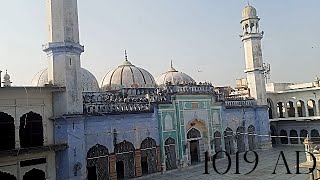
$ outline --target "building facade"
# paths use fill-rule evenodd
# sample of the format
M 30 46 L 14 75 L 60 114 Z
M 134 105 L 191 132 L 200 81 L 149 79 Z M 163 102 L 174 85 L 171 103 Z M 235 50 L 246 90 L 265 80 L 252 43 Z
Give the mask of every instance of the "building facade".
M 1 132 L 4 143 L 0 154 L 0 179 L 61 179 L 87 179 L 91 180 L 112 179 L 126 179 L 192 165 L 205 160 L 206 150 L 211 156 L 223 150 L 231 154 L 259 148 L 267 148 L 271 146 L 269 131 L 268 109 L 263 77 L 261 43 L 263 33 L 259 31 L 256 10 L 249 5 L 243 9 L 241 22 L 243 30 L 242 40 L 245 47 L 246 70 L 249 93 L 248 97 L 238 96 L 231 96 L 207 82 L 198 83 L 190 76 L 175 69 L 171 63 L 170 69 L 155 79 L 147 70 L 136 66 L 130 62 L 125 51 L 124 62 L 117 67 L 107 72 L 99 86 L 95 77 L 87 70 L 81 67 L 81 55 L 85 48 L 80 44 L 78 19 L 77 0 L 47 0 L 49 36 L 48 43 L 42 47 L 47 56 L 48 67 L 37 74 L 32 81 L 34 87 L 10 87 L 11 83 L 8 73 L 4 77 L 3 88 L 0 88 L 0 106 Z

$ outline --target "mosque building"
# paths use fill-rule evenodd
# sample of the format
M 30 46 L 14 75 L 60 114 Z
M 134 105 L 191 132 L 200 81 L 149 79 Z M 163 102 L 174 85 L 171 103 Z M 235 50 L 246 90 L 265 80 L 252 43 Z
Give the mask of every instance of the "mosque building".
M 7 72 L 3 78 L 3 85 L 0 89 L 0 137 L 2 141 L 0 148 L 0 179 L 75 179 L 101 180 L 106 179 L 127 179 L 189 166 L 204 160 L 206 150 L 211 156 L 223 149 L 231 154 L 259 148 L 270 148 L 271 144 L 267 95 L 262 67 L 263 63 L 261 45 L 263 34 L 259 28 L 259 19 L 255 8 L 249 5 L 243 9 L 241 22 L 242 32 L 241 39 L 244 45 L 247 81 L 249 96 L 232 96 L 207 82 L 197 82 L 189 75 L 179 71 L 171 64 L 168 70 L 155 79 L 146 69 L 134 65 L 134 59 L 125 54 L 123 63 L 107 72 L 99 84 L 94 75 L 81 66 L 81 55 L 84 51 L 84 46 L 80 45 L 78 18 L 77 0 L 47 0 L 49 33 L 48 44 L 43 46 L 43 51 L 47 54 L 48 66 L 33 78 L 31 87 L 12 87 L 10 77 Z

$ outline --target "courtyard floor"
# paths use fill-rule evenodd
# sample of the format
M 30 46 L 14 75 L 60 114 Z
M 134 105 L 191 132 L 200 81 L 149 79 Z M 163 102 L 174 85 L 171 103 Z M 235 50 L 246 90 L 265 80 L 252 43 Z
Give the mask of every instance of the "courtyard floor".
M 256 168 L 251 174 L 245 175 L 246 173 L 251 171 L 254 165 L 245 162 L 243 158 L 243 153 L 239 155 L 239 172 L 242 174 L 235 174 L 236 163 L 235 162 L 236 156 L 232 154 L 231 159 L 232 161 L 230 171 L 223 175 L 218 175 L 213 168 L 212 162 L 209 162 L 209 174 L 204 174 L 204 163 L 203 163 L 185 168 L 171 171 L 168 171 L 163 174 L 159 173 L 138 178 L 136 179 L 151 180 L 159 179 L 166 180 L 193 180 L 197 179 L 202 180 L 219 180 L 217 179 L 230 180 L 238 179 L 243 180 L 266 180 L 270 179 L 275 180 L 284 180 L 288 179 L 293 180 L 304 180 L 309 179 L 309 175 L 303 174 L 296 174 L 296 151 L 304 151 L 304 145 L 299 145 L 295 146 L 278 146 L 268 150 L 256 150 L 259 158 L 258 164 Z M 216 160 L 216 165 L 219 172 L 223 172 L 227 169 L 228 163 L 227 157 L 226 158 Z M 286 174 L 287 172 L 286 168 L 281 157 L 276 170 L 276 174 L 272 174 L 275 168 L 277 163 L 278 157 L 281 151 L 283 151 L 289 167 L 291 174 Z M 300 153 L 300 163 L 305 161 L 305 153 Z M 250 161 L 254 160 L 254 156 L 251 152 L 248 156 L 248 160 Z M 300 173 L 307 172 L 306 169 L 301 169 Z

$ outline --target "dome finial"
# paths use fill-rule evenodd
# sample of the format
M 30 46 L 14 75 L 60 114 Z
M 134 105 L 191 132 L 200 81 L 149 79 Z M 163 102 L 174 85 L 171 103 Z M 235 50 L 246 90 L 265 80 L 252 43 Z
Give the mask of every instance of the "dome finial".
M 173 68 L 173 60 L 171 60 L 171 65 L 170 63 L 171 66 L 169 67 Z
M 125 60 L 128 61 L 127 52 L 125 49 Z
M 249 5 L 250 7 L 250 3 L 249 0 L 247 2 L 248 7 Z

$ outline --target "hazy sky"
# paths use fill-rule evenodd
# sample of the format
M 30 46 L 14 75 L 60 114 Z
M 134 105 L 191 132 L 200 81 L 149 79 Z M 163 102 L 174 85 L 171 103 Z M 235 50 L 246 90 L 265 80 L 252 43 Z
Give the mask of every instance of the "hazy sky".
M 80 41 L 85 47 L 85 51 L 81 57 L 83 67 L 91 71 L 96 77 L 99 83 L 105 73 L 123 63 L 124 49 L 127 49 L 129 60 L 134 64 L 147 70 L 156 77 L 167 70 L 172 59 L 177 70 L 187 73 L 198 81 L 210 81 L 215 85 L 234 85 L 237 78 L 244 77 L 244 54 L 239 35 L 241 31 L 240 21 L 241 17 L 241 11 L 248 1 L 240 0 L 87 0 L 79 0 Z M 262 43 L 264 61 L 271 64 L 271 80 L 275 82 L 297 82 L 312 81 L 316 75 L 320 76 L 320 0 L 302 0 L 253 0 L 249 3 L 256 7 L 260 20 L 260 29 L 266 33 Z M 45 0 L 0 0 L 0 70 L 7 69 L 15 85 L 29 84 L 36 73 L 47 66 L 46 54 L 42 50 L 42 45 L 47 42 Z

